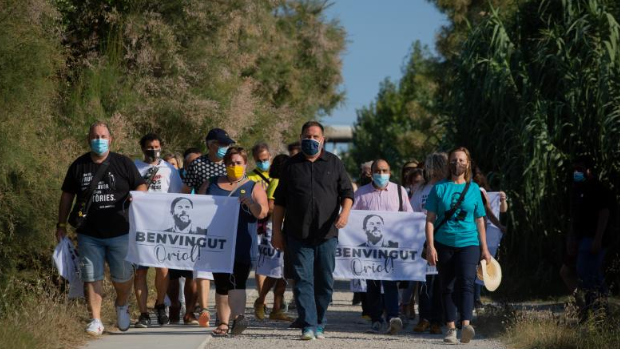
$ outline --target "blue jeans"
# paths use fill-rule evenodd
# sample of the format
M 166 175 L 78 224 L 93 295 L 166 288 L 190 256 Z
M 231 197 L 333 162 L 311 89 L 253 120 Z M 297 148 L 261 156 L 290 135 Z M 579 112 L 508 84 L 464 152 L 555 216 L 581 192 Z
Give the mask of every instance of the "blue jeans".
M 388 322 L 393 318 L 398 317 L 399 313 L 398 303 L 399 299 L 397 281 L 367 280 L 367 292 L 366 294 L 369 307 L 369 313 L 372 322 L 383 321 L 382 316 L 385 308 L 386 316 L 386 321 Z M 383 284 L 383 296 L 381 293 L 381 287 Z
M 83 282 L 90 282 L 99 281 L 104 279 L 104 264 L 107 259 L 112 280 L 121 283 L 128 281 L 133 277 L 134 271 L 134 266 L 125 260 L 128 251 L 129 235 L 127 234 L 112 238 L 103 239 L 97 238 L 82 234 L 78 234 L 78 252 L 80 256 L 80 263 L 81 277 Z
M 480 258 L 480 246 L 469 246 L 458 248 L 444 245 L 435 241 L 435 247 L 437 251 L 438 261 L 437 267 L 441 284 L 442 296 L 442 302 L 444 310 L 445 322 L 457 322 L 457 307 L 462 320 L 471 320 L 473 315 L 474 301 L 474 284 L 476 277 L 476 268 Z
M 333 275 L 335 267 L 335 252 L 337 245 L 337 238 L 332 238 L 317 245 L 309 244 L 291 237 L 287 237 L 287 251 L 291 258 L 293 277 L 295 284 L 293 289 L 299 317 L 303 324 L 304 330 L 322 328 L 326 325 L 326 314 L 328 306 L 332 298 L 334 280 Z
M 589 251 L 594 240 L 591 238 L 583 238 L 579 240 L 576 268 L 579 284 L 579 288 L 585 292 L 586 310 L 591 308 L 600 297 L 606 295 L 608 290 L 604 279 L 603 268 L 603 263 L 606 250 L 603 247 L 598 254 L 593 254 Z
M 442 314 L 443 314 L 440 281 L 438 275 L 426 275 L 426 282 L 420 282 L 418 290 L 419 298 L 419 315 L 420 319 L 424 319 L 434 324 L 441 324 Z

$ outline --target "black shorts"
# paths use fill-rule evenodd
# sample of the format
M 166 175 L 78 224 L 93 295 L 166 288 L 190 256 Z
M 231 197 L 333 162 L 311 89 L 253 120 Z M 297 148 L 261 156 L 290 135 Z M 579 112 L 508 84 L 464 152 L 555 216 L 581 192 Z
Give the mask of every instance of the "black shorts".
M 245 290 L 247 281 L 249 276 L 252 265 L 250 264 L 235 262 L 234 265 L 232 274 L 226 273 L 213 273 L 214 280 L 216 288 L 216 293 L 220 295 L 228 295 L 229 290 Z
M 169 269 L 169 279 L 172 280 L 177 280 L 181 277 L 183 277 L 189 280 L 193 279 L 193 271 L 191 270 L 183 270 Z

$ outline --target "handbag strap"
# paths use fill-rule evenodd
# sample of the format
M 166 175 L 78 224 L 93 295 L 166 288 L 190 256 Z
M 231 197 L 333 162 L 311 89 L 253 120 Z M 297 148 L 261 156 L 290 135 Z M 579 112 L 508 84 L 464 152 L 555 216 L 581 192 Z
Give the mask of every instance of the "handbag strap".
M 261 172 L 256 169 L 254 169 L 253 172 L 257 174 L 260 178 L 268 184 L 272 183 L 271 182 L 271 180 L 264 176 Z
M 86 215 L 89 210 L 91 205 L 94 192 L 99 182 L 102 178 L 109 165 L 109 161 L 110 155 L 102 162 L 91 182 L 88 190 L 85 194 L 82 199 L 84 209 L 82 213 Z
M 150 189 L 151 186 L 154 180 L 156 175 L 159 170 L 159 168 L 158 166 L 154 166 L 149 169 L 150 175 L 147 182 L 147 190 Z
M 460 207 L 467 193 L 471 183 L 472 182 L 468 181 L 461 195 L 455 205 L 455 206 L 445 213 L 444 218 L 434 230 L 434 232 L 437 232 L 446 222 L 452 218 L 452 217 Z
M 399 202 L 399 211 L 403 211 L 403 203 L 402 192 L 402 188 L 400 184 L 398 184 L 397 188 L 398 192 Z

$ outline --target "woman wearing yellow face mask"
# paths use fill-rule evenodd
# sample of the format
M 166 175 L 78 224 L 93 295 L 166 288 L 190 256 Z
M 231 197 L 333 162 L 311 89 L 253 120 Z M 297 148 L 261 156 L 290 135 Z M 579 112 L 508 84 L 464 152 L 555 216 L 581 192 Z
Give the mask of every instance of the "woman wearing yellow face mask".
M 226 167 L 227 176 L 214 177 L 205 182 L 199 190 L 199 194 L 230 196 L 238 197 L 241 204 L 239 216 L 233 273 L 213 273 L 216 289 L 216 307 L 220 324 L 213 332 L 213 336 L 226 336 L 230 330 L 233 334 L 240 334 L 248 327 L 248 321 L 243 317 L 246 301 L 246 284 L 252 265 L 256 261 L 257 247 L 257 220 L 266 217 L 269 211 L 266 193 L 262 186 L 257 185 L 246 177 L 247 153 L 242 147 L 234 146 L 229 148 L 223 160 Z M 229 319 L 234 321 L 229 328 Z

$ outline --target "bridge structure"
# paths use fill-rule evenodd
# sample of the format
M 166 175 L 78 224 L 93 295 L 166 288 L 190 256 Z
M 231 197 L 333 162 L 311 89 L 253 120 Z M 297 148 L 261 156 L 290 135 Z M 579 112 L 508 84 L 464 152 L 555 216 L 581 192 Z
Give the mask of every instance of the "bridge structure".
M 326 146 L 326 150 L 327 150 L 337 155 L 342 152 L 346 152 L 351 144 L 353 137 L 353 125 L 326 125 L 325 128 Z

